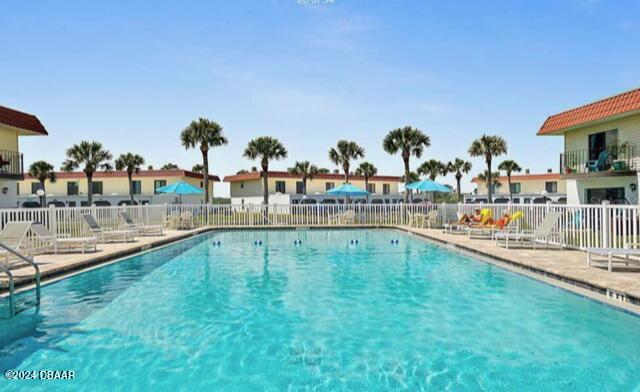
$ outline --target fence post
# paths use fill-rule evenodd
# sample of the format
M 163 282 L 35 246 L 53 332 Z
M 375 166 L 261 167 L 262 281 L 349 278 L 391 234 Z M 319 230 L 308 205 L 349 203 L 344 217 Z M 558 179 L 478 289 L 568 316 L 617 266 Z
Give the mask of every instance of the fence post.
M 49 229 L 58 236 L 57 214 L 55 210 L 56 206 L 55 207 L 55 203 L 53 203 L 49 205 L 49 212 L 48 210 L 49 218 L 48 217 L 49 225 Z
M 608 214 L 608 206 L 609 202 L 605 200 L 606 201 L 602 201 L 602 223 L 601 227 L 602 233 L 602 248 L 608 248 L 610 241 L 609 235 L 610 236 L 610 222 Z

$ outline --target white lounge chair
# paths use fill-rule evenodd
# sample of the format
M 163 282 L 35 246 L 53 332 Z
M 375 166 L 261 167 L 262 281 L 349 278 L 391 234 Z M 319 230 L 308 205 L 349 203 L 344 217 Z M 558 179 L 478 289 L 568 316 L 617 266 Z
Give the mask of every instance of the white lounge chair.
M 355 224 L 355 219 L 356 213 L 352 210 L 348 210 L 341 213 L 337 213 L 329 218 L 329 224 L 344 225 L 351 225 Z
M 87 237 L 59 237 L 45 226 L 39 223 L 33 223 L 30 228 L 31 231 L 34 235 L 32 242 L 35 243 L 34 249 L 38 250 L 42 249 L 46 252 L 52 252 L 56 254 L 61 250 L 72 251 L 79 251 L 84 254 L 87 251 L 97 251 L 97 239 L 95 236 Z
M 125 224 L 125 229 L 136 230 L 137 234 L 142 236 L 163 235 L 163 231 L 164 229 L 163 225 L 147 225 L 139 224 L 135 223 L 127 212 L 121 212 L 119 213 Z
M 526 242 L 532 244 L 534 250 L 536 248 L 539 240 L 543 240 L 547 248 L 550 244 L 550 240 L 555 238 L 562 242 L 561 235 L 553 230 L 561 215 L 558 211 L 550 211 L 544 218 L 538 227 L 534 230 L 528 230 L 512 233 L 514 232 L 500 232 L 493 234 L 497 245 L 501 246 L 501 240 L 507 250 L 509 248 L 510 242 L 522 245 Z M 563 244 L 561 244 L 559 248 L 563 248 Z
M 621 264 L 628 266 L 632 264 L 640 266 L 640 250 L 637 243 L 628 243 L 623 249 L 617 248 L 599 248 L 591 247 L 586 249 L 587 253 L 587 265 L 591 267 L 596 264 L 606 263 L 608 271 L 612 272 L 614 263 Z M 599 259 L 595 258 L 594 256 L 602 257 Z
M 490 225 L 470 225 L 465 229 L 465 233 L 468 234 L 469 238 L 490 239 L 494 240 L 497 233 L 517 233 L 519 229 L 518 222 L 524 215 L 522 212 L 516 212 L 510 215 L 510 219 L 506 225 L 502 227 L 496 224 Z
M 0 234 L 0 243 L 13 250 L 24 254 L 28 256 L 32 256 L 32 250 L 29 241 L 26 241 L 27 234 L 31 225 L 31 222 L 23 221 L 18 221 L 16 222 L 7 222 Z M 9 263 L 10 258 L 15 257 L 15 255 L 9 251 L 3 248 L 0 248 L 0 258 L 4 259 L 4 263 L 5 265 Z
M 179 228 L 182 229 L 186 230 L 193 229 L 194 227 L 193 217 L 193 213 L 188 211 L 185 211 L 180 214 L 179 223 Z
M 466 230 L 470 225 L 466 223 L 460 223 L 460 221 L 465 214 L 459 210 L 456 214 L 457 218 L 456 222 L 444 223 L 443 226 L 443 233 L 448 234 L 467 234 Z
M 87 214 L 83 214 L 82 217 L 84 222 L 88 227 L 91 234 L 97 237 L 99 242 L 126 242 L 133 241 L 136 231 L 128 229 L 114 230 L 106 230 L 102 229 L 95 219 L 91 215 Z

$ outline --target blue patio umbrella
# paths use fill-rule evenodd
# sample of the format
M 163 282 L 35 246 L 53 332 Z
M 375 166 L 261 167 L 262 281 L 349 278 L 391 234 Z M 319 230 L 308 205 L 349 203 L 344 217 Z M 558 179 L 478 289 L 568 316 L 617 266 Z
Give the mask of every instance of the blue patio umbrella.
M 370 193 L 365 190 L 357 187 L 350 184 L 345 184 L 339 187 L 334 188 L 326 192 L 327 195 L 338 196 L 368 196 Z
M 430 180 L 424 180 L 416 182 L 406 185 L 407 190 L 408 189 L 414 190 L 418 191 L 431 192 L 452 193 L 452 189 L 446 186 Z
M 156 192 L 160 193 L 169 194 L 176 194 L 180 196 L 180 202 L 183 194 L 184 195 L 201 194 L 205 192 L 199 188 L 189 184 L 183 181 L 178 181 L 178 182 L 161 187 L 156 189 Z

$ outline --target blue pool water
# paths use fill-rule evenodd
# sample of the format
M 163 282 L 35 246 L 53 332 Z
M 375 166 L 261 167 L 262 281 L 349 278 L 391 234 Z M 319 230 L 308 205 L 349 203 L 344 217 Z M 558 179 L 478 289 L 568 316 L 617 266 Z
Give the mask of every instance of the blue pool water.
M 0 321 L 0 370 L 75 370 L 75 381 L 0 381 L 0 390 L 90 390 L 272 390 L 444 390 L 638 390 L 640 386 L 640 318 L 393 231 L 329 231 L 281 231 L 223 232 L 202 236 L 45 286 L 41 310 L 24 313 L 9 321 Z

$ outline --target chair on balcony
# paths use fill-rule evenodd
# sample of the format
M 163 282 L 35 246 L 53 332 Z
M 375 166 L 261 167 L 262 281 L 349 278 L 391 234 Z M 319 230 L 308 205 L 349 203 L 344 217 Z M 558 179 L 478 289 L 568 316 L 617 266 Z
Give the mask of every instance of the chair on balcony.
M 11 160 L 5 160 L 0 153 L 0 172 L 7 172 L 7 165 L 8 167 L 11 163 Z
M 609 158 L 609 154 L 607 150 L 604 150 L 600 152 L 597 160 L 590 160 L 585 163 L 585 167 L 588 172 L 596 172 L 605 170 L 605 166 Z

